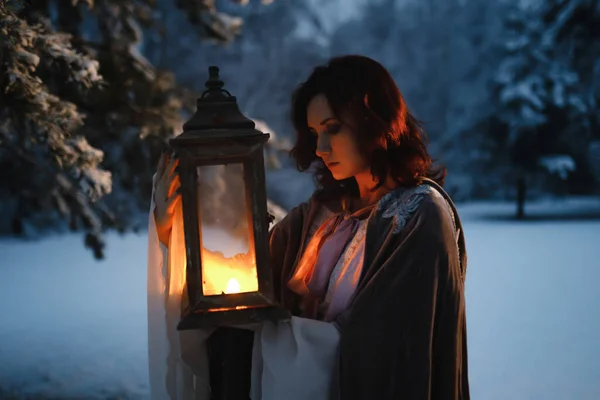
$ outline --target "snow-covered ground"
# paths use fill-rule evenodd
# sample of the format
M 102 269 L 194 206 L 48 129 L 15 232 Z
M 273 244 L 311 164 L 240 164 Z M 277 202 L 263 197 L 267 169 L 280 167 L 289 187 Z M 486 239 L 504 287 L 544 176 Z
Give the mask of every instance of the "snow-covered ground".
M 600 399 L 600 292 L 597 287 L 600 280 L 600 218 L 591 220 L 579 219 L 573 208 L 560 213 L 556 220 L 537 220 L 519 223 L 498 218 L 506 207 L 496 207 L 494 220 L 479 220 L 475 218 L 485 207 L 479 205 L 464 209 L 469 265 L 467 277 L 467 307 L 471 388 L 473 399 L 583 400 Z M 552 204 L 547 203 L 534 212 L 534 216 L 551 216 Z M 593 212 L 593 208 L 582 205 L 583 216 Z M 598 216 L 598 207 L 593 214 Z
M 575 400 L 600 399 L 600 270 L 600 201 L 570 201 L 540 203 L 527 209 L 535 218 L 525 222 L 511 221 L 504 217 L 513 211 L 513 205 L 479 203 L 459 207 L 464 221 L 469 257 L 467 296 L 469 335 L 470 379 L 473 399 L 550 400 L 556 399 Z M 3 240 L 0 245 L 0 399 L 10 393 L 30 394 L 30 398 L 132 398 L 148 398 L 146 340 L 146 239 L 144 235 L 107 236 L 108 248 L 106 261 L 95 262 L 84 248 L 78 235 L 58 236 L 35 242 Z

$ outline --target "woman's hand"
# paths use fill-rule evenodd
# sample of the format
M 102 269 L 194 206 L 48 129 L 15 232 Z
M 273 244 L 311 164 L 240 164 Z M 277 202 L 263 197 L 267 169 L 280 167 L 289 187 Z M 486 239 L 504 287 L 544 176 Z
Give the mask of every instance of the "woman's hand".
M 178 164 L 178 160 L 173 153 L 163 152 L 159 161 L 155 183 L 154 192 L 154 204 L 155 202 L 154 214 L 159 241 L 164 245 L 168 247 L 169 238 L 173 221 L 175 208 L 181 197 L 179 192 L 180 182 L 176 168 Z

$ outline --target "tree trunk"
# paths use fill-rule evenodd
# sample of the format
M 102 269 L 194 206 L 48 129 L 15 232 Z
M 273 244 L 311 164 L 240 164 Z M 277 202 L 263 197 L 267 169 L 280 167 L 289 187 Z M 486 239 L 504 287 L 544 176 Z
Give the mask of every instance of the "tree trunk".
M 526 182 L 524 174 L 519 174 L 516 185 L 517 185 L 517 212 L 516 217 L 519 221 L 525 218 L 525 212 L 524 207 L 525 209 L 526 191 Z

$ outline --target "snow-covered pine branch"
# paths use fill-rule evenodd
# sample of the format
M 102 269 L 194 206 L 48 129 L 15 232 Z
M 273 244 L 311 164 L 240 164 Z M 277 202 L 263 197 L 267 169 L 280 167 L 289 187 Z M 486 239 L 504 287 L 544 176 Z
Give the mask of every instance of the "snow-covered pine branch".
M 86 0 L 33 2 L 0 0 L 0 209 L 5 217 L 0 222 L 0 234 L 37 232 L 61 226 L 61 217 L 73 231 L 83 227 L 87 232 L 86 245 L 93 249 L 96 256 L 101 256 L 103 244 L 101 233 L 109 224 L 121 231 L 139 227 L 149 203 L 151 180 L 161 148 L 166 140 L 181 131 L 183 123 L 195 109 L 196 94 L 178 85 L 172 72 L 163 68 L 156 68 L 147 56 L 147 46 L 162 35 L 167 27 L 161 25 L 160 12 L 156 0 Z M 211 0 L 176 0 L 176 5 L 201 32 L 204 39 L 211 38 L 221 42 L 233 39 L 241 29 L 241 19 L 222 12 Z
M 103 152 L 89 145 L 85 138 L 77 135 L 77 131 L 83 126 L 85 116 L 74 103 L 62 99 L 52 92 L 43 80 L 39 70 L 42 66 L 55 67 L 68 72 L 71 80 L 84 89 L 90 89 L 102 83 L 102 78 L 98 71 L 98 62 L 87 55 L 75 50 L 70 43 L 70 35 L 53 32 L 49 24 L 40 23 L 32 25 L 20 18 L 3 4 L 0 4 L 0 45 L 3 64 L 0 80 L 4 83 L 2 97 L 0 101 L 4 122 L 0 131 L 0 146 L 5 150 L 0 156 L 8 158 L 34 176 L 21 176 L 22 181 L 16 187 L 27 188 L 25 195 L 36 198 L 40 209 L 48 208 L 53 199 L 61 199 L 54 206 L 68 218 L 80 217 L 87 226 L 92 236 L 99 236 L 102 229 L 98 212 L 92 203 L 111 191 L 111 173 L 101 168 Z M 101 254 L 101 247 L 93 246 L 97 255 Z M 98 245 L 102 240 L 90 240 Z

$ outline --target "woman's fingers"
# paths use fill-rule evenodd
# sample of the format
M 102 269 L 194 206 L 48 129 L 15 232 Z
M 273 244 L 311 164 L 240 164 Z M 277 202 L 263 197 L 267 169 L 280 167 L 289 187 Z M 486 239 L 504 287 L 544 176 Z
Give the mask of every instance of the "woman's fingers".
M 180 186 L 181 185 L 179 176 L 175 173 L 174 173 L 171 178 L 170 180 L 167 197 L 171 197 Z
M 177 189 L 167 200 L 166 203 L 166 209 L 168 214 L 173 214 L 176 206 L 181 199 L 181 195 Z
M 176 167 L 178 166 L 179 160 L 178 158 L 173 157 L 171 160 L 170 164 L 169 162 L 168 174 L 171 175 L 174 173 L 176 173 Z
M 172 180 L 172 174 L 176 174 L 175 169 L 178 164 L 178 159 L 174 158 L 171 158 L 169 162 L 167 164 L 163 172 L 163 173 L 159 179 L 159 184 L 167 191 L 170 186 L 170 180 Z

